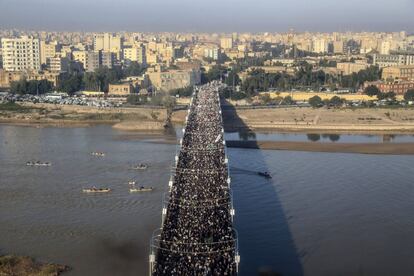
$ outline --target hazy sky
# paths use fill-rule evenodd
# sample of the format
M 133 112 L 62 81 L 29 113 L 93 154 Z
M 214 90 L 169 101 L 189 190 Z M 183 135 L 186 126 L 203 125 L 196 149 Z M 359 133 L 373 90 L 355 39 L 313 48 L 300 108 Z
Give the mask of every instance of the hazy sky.
M 405 30 L 409 32 L 414 32 L 414 0 L 259 0 L 0 0 L 0 28 L 19 28 L 40 30 L 73 31 L 173 31 L 240 32 L 244 31 L 261 32 L 286 31 L 290 28 L 300 31 L 345 31 L 349 30 L 362 31 L 392 31 Z

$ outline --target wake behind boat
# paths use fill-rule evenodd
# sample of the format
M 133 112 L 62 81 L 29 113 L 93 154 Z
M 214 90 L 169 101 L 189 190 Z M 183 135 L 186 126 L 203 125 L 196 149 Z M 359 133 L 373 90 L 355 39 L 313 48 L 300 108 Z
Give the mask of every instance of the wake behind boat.
M 34 161 L 28 161 L 26 164 L 26 166 L 39 166 L 48 167 L 52 165 L 50 162 L 46 162 Z
M 82 190 L 85 193 L 107 193 L 111 191 L 111 189 L 107 188 L 99 188 L 93 187 L 91 188 L 86 188 Z
M 130 193 L 141 192 L 148 192 L 153 191 L 153 187 L 149 187 L 147 188 L 142 186 L 138 188 L 132 188 L 128 189 L 130 190 Z

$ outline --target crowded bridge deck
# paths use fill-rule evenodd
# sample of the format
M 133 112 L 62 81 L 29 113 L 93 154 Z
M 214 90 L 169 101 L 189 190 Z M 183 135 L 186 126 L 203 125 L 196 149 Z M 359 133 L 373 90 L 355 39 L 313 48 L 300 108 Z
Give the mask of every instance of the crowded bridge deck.
M 155 231 L 151 242 L 150 265 L 150 275 L 237 275 L 239 259 L 238 253 L 237 234 L 233 226 L 233 219 L 234 213 L 227 158 L 219 94 L 222 84 L 216 81 L 203 86 L 195 88 L 186 120 L 186 125 L 183 131 L 183 137 L 180 141 L 180 151 L 176 157 L 172 175 L 169 184 L 169 191 L 164 197 L 163 217 L 161 229 Z

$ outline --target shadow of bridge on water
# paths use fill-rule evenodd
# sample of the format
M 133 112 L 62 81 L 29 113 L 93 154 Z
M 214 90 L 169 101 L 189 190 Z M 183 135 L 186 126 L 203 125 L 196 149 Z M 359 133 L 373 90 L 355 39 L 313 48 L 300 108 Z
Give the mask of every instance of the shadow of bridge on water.
M 238 231 L 239 249 L 241 258 L 240 269 L 240 275 L 267 275 L 300 276 L 304 274 L 302 264 L 289 227 L 288 221 L 274 184 L 277 179 L 267 179 L 255 173 L 238 174 L 231 166 L 242 167 L 252 171 L 268 171 L 264 152 L 260 150 L 230 148 L 228 151 L 235 210 L 236 210 L 235 227 Z M 238 132 L 240 140 L 255 139 L 255 134 L 243 121 L 238 115 L 235 107 L 225 100 L 222 100 L 222 109 L 225 132 Z

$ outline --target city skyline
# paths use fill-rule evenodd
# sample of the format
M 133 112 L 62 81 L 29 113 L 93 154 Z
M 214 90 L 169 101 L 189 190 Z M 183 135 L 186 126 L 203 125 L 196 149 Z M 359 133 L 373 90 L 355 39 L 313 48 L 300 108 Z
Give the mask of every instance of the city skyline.
M 414 27 L 414 21 L 409 12 L 414 9 L 414 2 L 407 0 L 399 0 L 391 2 L 382 0 L 378 1 L 369 0 L 362 3 L 355 0 L 340 3 L 324 0 L 311 1 L 295 0 L 283 3 L 267 0 L 256 0 L 254 7 L 251 2 L 230 0 L 220 2 L 216 0 L 211 1 L 207 4 L 187 0 L 171 1 L 160 0 L 156 1 L 141 1 L 121 0 L 116 2 L 105 0 L 94 0 L 86 2 L 78 0 L 71 1 L 70 5 L 62 1 L 41 0 L 37 1 L 27 0 L 0 0 L 0 25 L 4 28 L 16 28 L 28 30 L 67 31 L 129 31 L 152 32 L 281 32 L 293 29 L 299 32 L 368 31 L 382 31 L 387 32 L 404 30 L 410 32 Z

